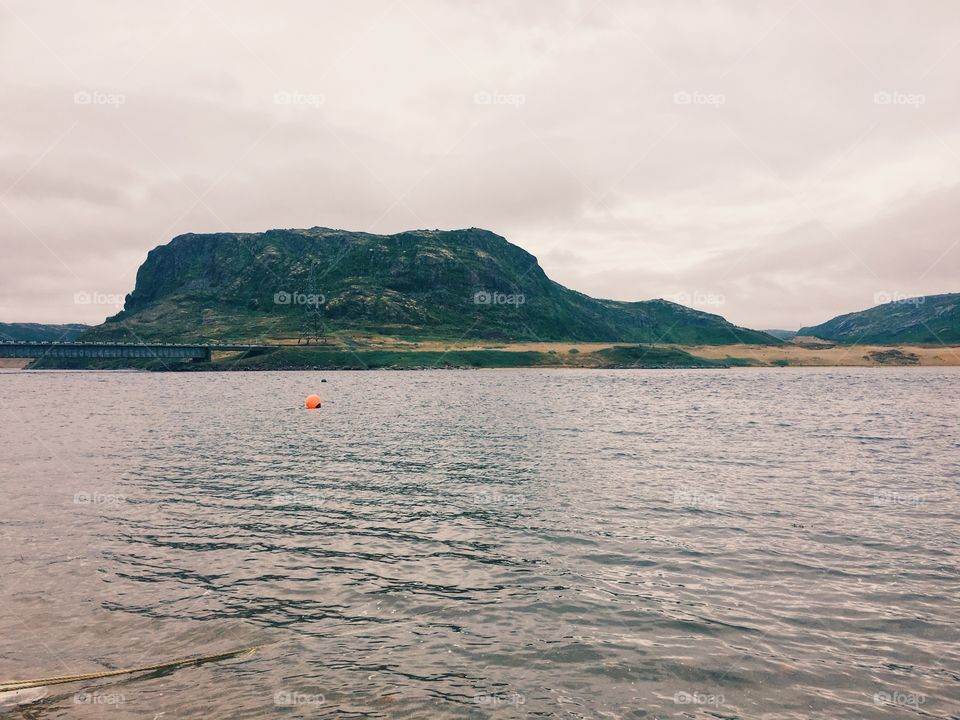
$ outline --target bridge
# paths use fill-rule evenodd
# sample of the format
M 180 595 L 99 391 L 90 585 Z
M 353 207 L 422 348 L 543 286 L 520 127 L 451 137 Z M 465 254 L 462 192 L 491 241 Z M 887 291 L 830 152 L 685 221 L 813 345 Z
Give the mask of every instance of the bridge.
M 101 359 L 119 358 L 160 359 L 189 359 L 209 361 L 213 352 L 248 351 L 267 351 L 281 347 L 276 345 L 218 344 L 128 343 L 94 342 L 7 342 L 0 342 L 0 358 L 78 358 Z

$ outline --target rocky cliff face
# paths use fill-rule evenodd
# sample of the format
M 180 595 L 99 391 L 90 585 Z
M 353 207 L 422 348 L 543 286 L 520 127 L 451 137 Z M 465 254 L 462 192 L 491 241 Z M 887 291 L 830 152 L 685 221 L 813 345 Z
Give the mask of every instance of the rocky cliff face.
M 960 293 L 905 298 L 885 303 L 864 311 L 841 315 L 819 325 L 801 329 L 797 334 L 803 336 L 813 336 L 840 342 L 893 344 L 900 343 L 960 343 Z
M 487 230 L 413 231 L 386 236 L 317 227 L 303 230 L 273 230 L 262 233 L 183 235 L 151 251 L 138 272 L 135 290 L 127 296 L 124 310 L 88 334 L 90 338 L 138 337 L 147 340 L 241 340 L 296 335 L 302 327 L 319 321 L 328 331 L 348 330 L 381 333 L 400 337 L 473 338 L 513 340 L 650 341 L 717 344 L 743 342 L 768 344 L 779 342 L 766 334 L 734 326 L 722 318 L 662 300 L 630 303 L 594 299 L 550 281 L 531 254 Z

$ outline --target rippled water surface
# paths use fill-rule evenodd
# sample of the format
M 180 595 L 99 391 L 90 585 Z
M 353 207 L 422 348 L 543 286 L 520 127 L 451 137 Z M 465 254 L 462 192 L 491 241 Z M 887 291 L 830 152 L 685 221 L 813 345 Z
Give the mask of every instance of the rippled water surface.
M 7 711 L 19 718 L 499 717 L 622 718 L 875 718 L 960 716 L 960 373 L 955 369 L 747 369 L 720 371 L 497 371 L 141 374 L 137 373 L 0 373 L 0 681 L 131 666 L 254 644 L 262 645 L 256 656 L 123 679 L 49 688 L 45 699 Z M 318 390 L 326 402 L 319 413 L 302 410 L 303 396 Z

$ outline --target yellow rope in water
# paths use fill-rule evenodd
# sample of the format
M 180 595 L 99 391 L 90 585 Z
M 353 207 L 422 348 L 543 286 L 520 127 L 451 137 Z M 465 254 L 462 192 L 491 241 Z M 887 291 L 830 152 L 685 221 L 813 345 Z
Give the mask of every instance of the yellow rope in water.
M 87 680 L 111 677 L 134 673 L 167 669 L 235 657 L 254 653 L 259 646 L 253 646 L 247 648 L 237 649 L 216 654 L 179 659 L 163 663 L 119 670 L 102 671 L 76 675 L 59 676 L 30 680 L 15 681 L 0 683 L 0 692 L 5 692 Z

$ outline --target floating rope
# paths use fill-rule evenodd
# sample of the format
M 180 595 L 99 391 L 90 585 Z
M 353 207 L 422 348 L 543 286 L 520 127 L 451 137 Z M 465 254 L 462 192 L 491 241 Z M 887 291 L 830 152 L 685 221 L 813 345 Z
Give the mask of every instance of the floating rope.
M 253 654 L 259 646 L 253 646 L 210 655 L 189 657 L 162 663 L 126 669 L 102 671 L 84 674 L 59 676 L 29 680 L 15 681 L 0 683 L 0 692 L 7 692 L 27 689 L 123 675 L 135 673 L 170 669 L 247 655 Z

